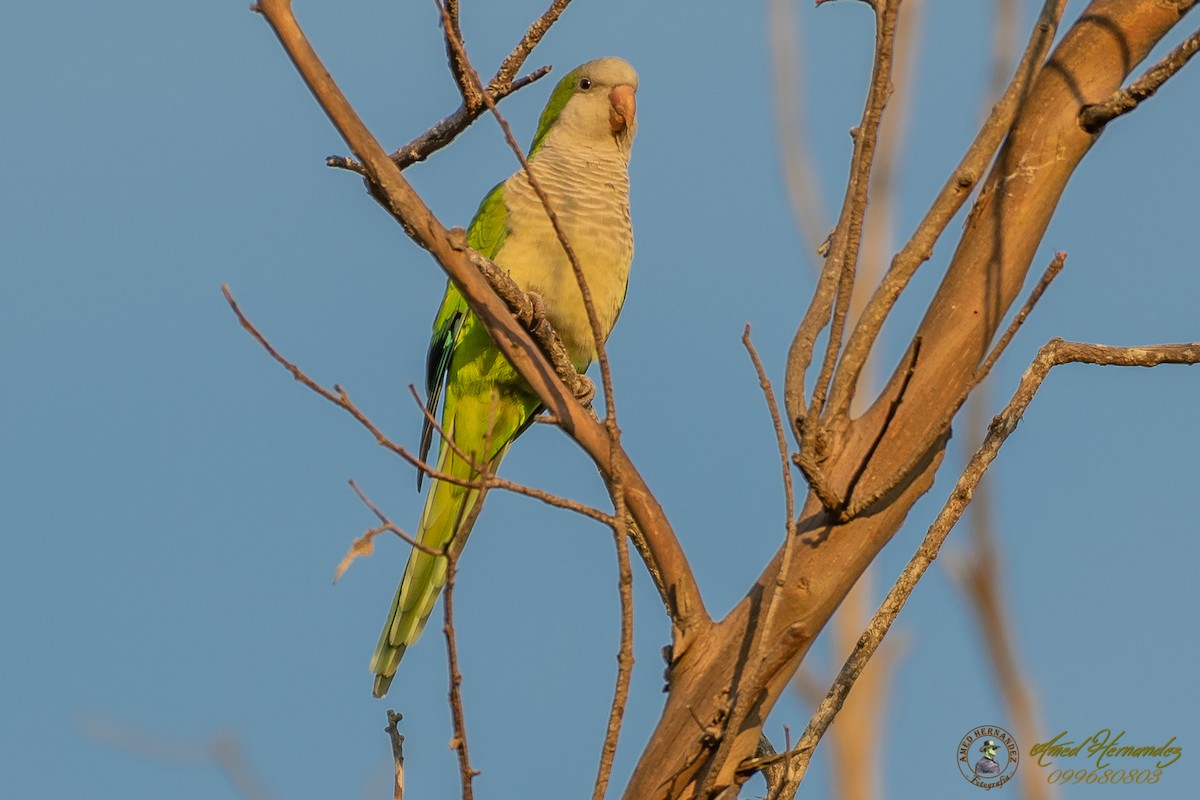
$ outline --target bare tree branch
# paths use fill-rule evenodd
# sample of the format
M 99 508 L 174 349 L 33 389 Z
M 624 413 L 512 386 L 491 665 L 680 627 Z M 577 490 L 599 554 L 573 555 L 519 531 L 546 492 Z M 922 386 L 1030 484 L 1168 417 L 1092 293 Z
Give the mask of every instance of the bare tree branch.
M 1200 48 L 1200 30 L 1197 30 L 1131 85 L 1118 91 L 1103 102 L 1083 105 L 1079 115 L 1081 127 L 1089 133 L 1099 134 L 1108 122 L 1135 109 L 1141 102 L 1154 95 L 1164 82 L 1181 69 Z
M 531 24 L 522 38 L 510 54 L 504 60 L 489 84 L 489 89 L 504 85 L 512 80 L 532 51 L 565 10 L 571 0 L 552 0 L 551 4 L 541 16 Z
M 778 406 L 775 399 L 774 390 L 759 356 L 750 338 L 750 327 L 748 323 L 744 330 L 742 340 L 751 359 L 767 404 L 775 434 L 781 462 L 785 500 L 784 552 L 789 553 L 794 544 L 796 531 L 794 490 L 789 462 L 786 437 Z M 787 582 L 786 571 L 782 571 L 771 590 L 763 625 L 759 628 L 760 632 L 770 629 L 776 611 L 777 601 Z M 751 650 L 758 650 L 757 645 Z
M 364 534 L 353 541 L 347 553 L 335 570 L 333 582 L 337 583 L 356 558 L 370 556 L 374 551 L 374 538 L 385 532 L 391 532 L 413 547 L 430 555 L 444 555 L 442 551 L 431 548 L 406 533 L 389 519 L 358 486 L 354 479 L 349 479 L 349 485 L 363 504 L 367 506 L 380 522 L 378 526 L 368 529 Z
M 759 381 L 759 386 L 764 395 L 776 437 L 782 469 L 782 478 L 785 500 L 785 531 L 791 533 L 794 520 L 795 499 L 786 438 L 784 429 L 772 386 L 761 360 L 750 338 L 751 327 L 748 323 L 744 329 L 742 341 L 747 351 Z
M 779 667 L 773 651 L 765 651 L 761 641 L 764 631 L 768 630 L 776 611 L 777 601 L 787 582 L 786 572 L 782 570 L 776 581 L 769 589 L 769 598 L 764 597 L 766 608 L 764 623 L 753 630 L 753 639 L 746 650 L 750 653 L 764 653 L 757 663 L 746 666 L 748 687 L 738 694 L 731 708 L 720 714 L 719 723 L 735 730 L 743 723 L 757 694 L 757 687 Z M 746 325 L 742 339 L 750 357 L 766 400 L 775 432 L 782 465 L 786 513 L 783 545 L 785 552 L 790 552 L 795 539 L 796 525 L 794 518 L 794 495 L 790 468 L 788 463 L 786 438 L 771 384 L 756 350 L 750 338 L 750 326 Z M 715 771 L 710 771 L 700 788 L 698 796 L 707 798 L 713 796 L 718 775 Z M 714 759 L 724 759 L 733 744 L 733 737 L 723 737 L 718 744 Z
M 452 71 L 464 101 L 454 113 L 442 119 L 423 134 L 394 152 L 390 157 L 400 170 L 424 160 L 433 153 L 449 144 L 487 109 L 478 90 L 464 88 L 465 75 L 455 71 L 455 59 L 451 57 Z M 548 74 L 551 68 L 544 65 L 522 78 L 515 77 L 530 54 L 569 4 L 570 0 L 554 0 L 545 13 L 534 21 L 488 83 L 486 95 L 494 103 Z M 363 163 L 343 156 L 331 156 L 326 159 L 327 166 L 354 171 L 366 175 Z M 458 22 L 458 0 L 451 0 L 453 29 L 461 40 L 461 28 Z
M 794 797 L 817 745 L 844 702 L 855 682 L 890 628 L 920 579 L 938 555 L 942 546 L 968 505 L 978 484 L 1006 440 L 1016 428 L 1040 386 L 1054 366 L 1069 363 L 1151 367 L 1163 364 L 1200 364 L 1200 343 L 1122 347 L 1077 343 L 1054 339 L 1042 348 L 1022 378 L 1017 389 L 1003 411 L 993 419 L 986 438 L 967 465 L 942 509 L 928 531 L 924 540 L 899 577 L 878 610 L 794 749 L 784 756 L 793 761 L 789 780 L 777 796 L 783 800 Z M 761 758 L 747 763 L 746 768 L 757 769 L 769 762 Z
M 466 59 L 463 44 L 463 38 L 459 15 L 459 0 L 445 0 L 444 5 L 439 2 L 446 53 L 451 72 L 463 100 L 463 107 L 476 107 L 481 106 L 483 91 L 479 81 L 471 77 L 473 69 Z
M 814 488 L 797 514 L 788 513 L 789 535 L 742 600 L 719 622 L 711 621 L 681 548 L 663 512 L 620 444 L 610 386 L 606 378 L 607 419 L 602 423 L 583 407 L 562 376 L 481 271 L 491 265 L 433 217 L 342 96 L 295 22 L 288 0 L 263 0 L 260 8 L 319 102 L 361 163 L 371 192 L 450 276 L 508 361 L 519 371 L 555 420 L 592 457 L 612 495 L 619 567 L 627 530 L 646 563 L 673 624 L 666 708 L 624 792 L 629 799 L 730 796 L 749 770 L 769 765 L 758 753 L 763 721 L 839 602 L 933 482 L 957 407 L 1011 336 L 991 345 L 1010 306 L 1020 295 L 1030 264 L 1068 178 L 1096 139 L 1079 128 L 1078 108 L 1108 98 L 1195 0 L 1092 0 L 1083 20 L 1069 31 L 1043 69 L 1065 0 L 1047 0 L 1020 67 L 984 128 L 873 296 L 854 330 L 847 332 L 871 156 L 889 81 L 881 79 L 880 53 L 890 50 L 899 0 L 875 0 L 877 62 L 855 148 L 843 214 L 815 295 L 792 343 L 785 386 L 788 420 L 801 443 L 802 470 Z M 996 156 L 968 219 L 958 248 L 904 358 L 870 408 L 852 420 L 849 415 L 860 372 L 896 299 Z M 1056 340 L 1042 349 L 1067 348 L 1088 363 L 1196 363 L 1200 344 L 1143 349 L 1070 345 Z M 981 474 L 1020 415 L 1008 421 L 999 416 L 935 525 L 952 525 L 970 498 L 972 468 Z M 596 785 L 602 797 L 625 705 L 622 662 Z M 797 784 L 817 739 L 807 736 L 783 758 L 786 785 Z M 809 401 L 803 387 L 820 332 L 829 326 L 829 341 Z M 465 724 L 455 723 L 465 797 L 474 774 L 466 754 Z M 447 589 L 447 629 L 453 703 L 458 675 Z M 626 652 L 627 571 L 622 566 L 622 659 Z M 456 24 L 447 8 L 447 48 L 462 50 Z M 462 75 L 489 101 L 462 52 Z M 839 513 L 865 501 L 870 514 Z M 923 550 L 914 559 L 932 561 L 937 553 Z M 343 390 L 328 394 L 349 404 Z

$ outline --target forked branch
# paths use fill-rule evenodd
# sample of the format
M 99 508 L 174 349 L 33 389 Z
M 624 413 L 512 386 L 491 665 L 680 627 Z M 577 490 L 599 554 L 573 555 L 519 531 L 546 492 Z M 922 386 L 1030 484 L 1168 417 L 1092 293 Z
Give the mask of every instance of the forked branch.
M 1050 49 L 1067 0 L 1046 0 L 1015 73 L 1004 92 L 959 163 L 952 172 L 909 240 L 894 258 L 884 279 L 876 289 L 848 339 L 830 397 L 831 415 L 847 414 L 862 370 L 878 335 L 896 302 L 920 266 L 931 257 L 935 245 L 952 219 L 966 201 L 1012 125 L 1022 104 Z M 789 362 L 789 382 L 793 380 Z
M 787 377 L 784 394 L 789 423 L 794 428 L 802 450 L 819 449 L 818 417 L 824 405 L 825 393 L 841 343 L 842 329 L 853 283 L 878 126 L 891 89 L 892 52 L 900 0 L 882 0 L 877 7 L 874 3 L 876 22 L 876 45 L 873 72 L 861 123 L 853 133 L 855 142 L 851 164 L 851 173 L 838 222 L 832 235 L 832 244 L 812 299 L 794 337 L 789 351 Z M 804 375 L 813 360 L 816 341 L 821 331 L 832 323 L 831 336 L 810 405 L 805 398 Z M 815 455 L 813 463 L 819 462 L 821 455 Z
M 391 154 L 392 161 L 402 170 L 413 164 L 424 160 L 433 153 L 449 144 L 488 109 L 479 91 L 467 89 L 463 80 L 465 76 L 458 70 L 451 56 L 451 67 L 463 101 L 457 110 L 434 125 L 421 135 Z M 550 67 L 543 66 L 520 78 L 515 77 L 530 54 L 569 4 L 571 0 L 553 0 L 549 8 L 531 25 L 488 83 L 485 96 L 495 104 L 516 91 L 543 77 L 550 72 Z M 342 156 L 330 156 L 326 161 L 328 166 L 354 171 L 365 175 L 365 169 L 359 161 Z M 458 2 L 447 3 L 453 20 L 453 28 L 461 40 L 461 29 L 458 23 Z
M 1042 348 L 1024 375 L 1008 404 L 992 421 L 984 441 L 965 467 L 949 497 L 918 548 L 877 611 L 793 750 L 784 755 L 751 760 L 744 768 L 757 769 L 784 758 L 791 759 L 788 779 L 770 800 L 790 800 L 795 794 L 819 742 L 844 702 L 855 682 L 885 636 L 921 578 L 938 555 L 946 539 L 963 514 L 981 480 L 1006 440 L 1013 433 L 1041 385 L 1053 367 L 1069 363 L 1150 367 L 1166 364 L 1200 364 L 1200 342 L 1136 347 L 1118 347 L 1070 342 L 1054 338 Z
M 1134 109 L 1144 100 L 1154 95 L 1163 83 L 1182 68 L 1200 48 L 1200 29 L 1188 37 L 1142 76 L 1127 87 L 1120 90 L 1103 102 L 1085 105 L 1080 112 L 1080 125 L 1089 133 L 1100 133 L 1108 122 Z

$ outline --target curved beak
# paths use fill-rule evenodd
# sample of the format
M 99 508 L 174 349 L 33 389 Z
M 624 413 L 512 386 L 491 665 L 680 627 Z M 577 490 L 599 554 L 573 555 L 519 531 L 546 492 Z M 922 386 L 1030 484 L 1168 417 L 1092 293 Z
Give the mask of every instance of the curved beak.
M 610 113 L 610 125 L 614 134 L 619 134 L 636 123 L 636 109 L 635 90 L 631 85 L 621 84 L 612 89 L 609 96 L 611 106 Z

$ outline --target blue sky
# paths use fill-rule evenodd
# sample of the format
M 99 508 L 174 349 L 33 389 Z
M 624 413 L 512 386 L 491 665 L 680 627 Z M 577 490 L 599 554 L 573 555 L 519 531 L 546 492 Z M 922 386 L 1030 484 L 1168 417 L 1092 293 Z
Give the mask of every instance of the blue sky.
M 431 634 L 409 653 L 386 704 L 371 699 L 367 662 L 407 553 L 390 541 L 332 586 L 333 567 L 372 518 L 345 484 L 352 477 L 398 522 L 411 527 L 421 508 L 410 469 L 378 448 L 353 421 L 293 382 L 239 328 L 219 294 L 224 281 L 278 348 L 325 384 L 339 383 L 400 443 L 415 444 L 421 423 L 406 387 L 421 380 L 428 329 L 445 277 L 365 195 L 356 177 L 325 168 L 324 156 L 345 151 L 263 22 L 240 3 L 185 3 L 169 11 L 123 2 L 85 5 L 9 4 L 0 13 L 0 143 L 7 160 L 0 190 L 0 470 L 0 684 L 0 786 L 7 797 L 235 798 L 235 792 L 192 746 L 230 732 L 272 797 L 387 796 L 386 707 L 404 711 L 411 797 L 454 796 L 443 643 Z M 813 284 L 779 174 L 763 4 L 727 3 L 685 18 L 665 4 L 576 0 L 529 63 L 564 70 L 598 55 L 623 55 L 640 70 L 639 133 L 631 169 L 637 250 L 627 306 L 610 342 L 624 442 L 671 516 L 714 614 L 735 604 L 779 542 L 782 497 L 771 429 L 739 336 L 747 321 L 774 381 Z M 1111 728 L 1153 745 L 1175 736 L 1185 757 L 1165 778 L 1177 795 L 1199 734 L 1195 637 L 1179 633 L 1198 597 L 1190 572 L 1200 553 L 1194 509 L 1200 372 L 1182 367 L 1135 370 L 1073 366 L 1053 373 L 992 471 L 1010 615 L 1050 733 Z M 615 670 L 617 629 L 614 555 L 607 531 L 527 499 L 492 495 L 463 562 L 457 604 L 469 729 L 480 797 L 580 795 L 590 791 Z M 1116 344 L 1200 340 L 1195 239 L 1199 68 L 1190 65 L 1137 113 L 1112 125 L 1073 178 L 1034 267 L 1066 249 L 1069 263 L 994 373 L 990 389 L 998 409 L 1038 346 L 1052 336 Z M 951 755 L 960 735 L 978 724 L 1011 722 L 988 688 L 991 673 L 966 606 L 939 562 L 915 593 L 897 628 L 905 643 L 885 721 L 887 797 L 965 796 Z M 299 17 L 335 77 L 385 146 L 404 143 L 456 106 L 432 3 L 296 4 Z M 898 231 L 909 232 L 973 134 L 990 46 L 988 3 L 926 0 L 907 152 L 898 172 Z M 844 2 L 799 10 L 809 131 L 829 219 L 839 199 L 869 63 L 870 18 L 865 6 Z M 465 224 L 485 191 L 516 168 L 494 124 L 485 120 L 408 176 L 444 223 Z M 626 777 L 662 706 L 660 648 L 669 636 L 653 590 L 638 571 L 635 681 L 614 783 Z M 505 460 L 505 476 L 596 504 L 605 500 L 593 467 L 556 430 L 536 425 Z M 489 69 L 505 54 L 545 1 L 463 5 L 470 55 Z M 961 424 L 941 479 L 879 559 L 880 575 L 894 575 L 910 555 L 952 483 L 966 431 Z M 883 361 L 894 363 L 953 247 L 945 239 L 899 308 Z M 522 142 L 529 138 L 553 78 L 514 95 L 501 106 Z M 771 717 L 772 733 L 803 728 L 809 710 L 790 698 Z M 823 797 L 827 776 L 819 763 L 805 793 Z M 159 747 L 117 745 L 112 731 L 125 731 Z M 841 659 L 818 647 L 822 675 Z

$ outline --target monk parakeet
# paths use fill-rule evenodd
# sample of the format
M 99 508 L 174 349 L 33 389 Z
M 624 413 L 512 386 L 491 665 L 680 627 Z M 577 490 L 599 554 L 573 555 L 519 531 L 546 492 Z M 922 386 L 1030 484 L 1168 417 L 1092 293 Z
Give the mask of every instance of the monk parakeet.
M 584 272 L 603 335 L 608 336 L 623 305 L 633 250 L 627 167 L 636 127 L 635 101 L 638 79 L 633 67 L 620 58 L 603 58 L 578 66 L 557 83 L 542 114 L 527 157 L 536 181 L 546 194 Z M 479 476 L 471 463 L 486 464 L 493 473 L 512 442 L 528 427 L 541 407 L 537 397 L 500 352 L 451 281 L 435 319 L 427 363 L 427 406 L 433 415 L 444 388 L 441 427 L 468 459 L 441 441 L 436 464 L 437 471 L 468 480 Z M 468 227 L 469 246 L 492 260 L 524 289 L 542 297 L 549 320 L 562 339 L 576 369 L 583 373 L 596 357 L 594 338 L 573 269 L 546 213 L 523 169 L 489 191 Z M 385 696 L 404 651 L 419 638 L 446 578 L 446 558 L 413 549 L 371 663 L 375 697 Z M 463 518 L 484 497 L 482 492 L 433 479 L 415 537 L 431 550 L 441 550 L 456 538 L 470 534 Z M 419 455 L 425 459 L 434 436 L 431 424 L 425 423 Z

